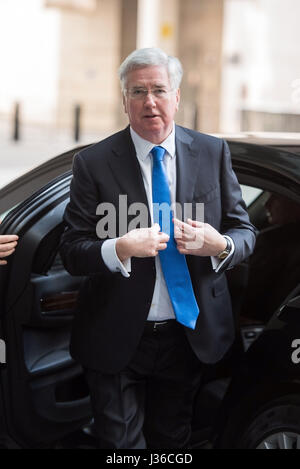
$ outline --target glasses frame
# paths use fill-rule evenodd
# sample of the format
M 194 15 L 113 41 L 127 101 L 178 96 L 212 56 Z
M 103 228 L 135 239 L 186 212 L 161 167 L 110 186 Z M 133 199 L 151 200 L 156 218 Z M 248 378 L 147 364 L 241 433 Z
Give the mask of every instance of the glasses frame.
M 144 100 L 149 96 L 147 95 L 151 95 L 154 100 L 164 100 L 168 99 L 169 95 L 173 93 L 176 90 L 172 89 L 167 90 L 161 87 L 153 88 L 154 89 L 149 89 L 141 87 L 135 87 L 131 89 L 126 89 L 125 92 L 126 96 L 133 100 L 140 100 L 140 101 Z M 159 94 L 160 92 L 164 92 L 160 95 Z M 137 93 L 138 94 L 133 94 L 133 93 Z

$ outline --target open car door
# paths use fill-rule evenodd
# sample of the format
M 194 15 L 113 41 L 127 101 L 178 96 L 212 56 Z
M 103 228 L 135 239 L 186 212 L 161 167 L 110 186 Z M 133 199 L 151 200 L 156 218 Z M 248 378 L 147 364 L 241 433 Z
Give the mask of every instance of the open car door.
M 13 233 L 19 235 L 19 242 L 16 251 L 8 260 L 8 266 L 0 266 L 0 334 L 2 349 L 2 363 L 0 367 L 0 435 L 2 447 L 23 447 L 27 448 L 52 447 L 66 436 L 91 420 L 91 414 L 88 390 L 81 367 L 71 359 L 69 352 L 69 343 L 72 320 L 76 306 L 76 297 L 83 278 L 70 276 L 63 267 L 58 252 L 59 241 L 63 228 L 62 219 L 65 207 L 68 202 L 71 173 L 66 173 L 52 181 L 28 199 L 9 212 L 0 226 L 0 234 Z M 35 184 L 45 183 L 47 178 L 70 169 L 74 151 L 64 155 L 64 164 L 57 158 L 51 171 L 40 171 L 40 180 L 33 179 Z M 9 189 L 11 200 L 18 202 L 21 194 L 29 190 L 29 180 L 27 176 L 14 187 L 10 185 Z

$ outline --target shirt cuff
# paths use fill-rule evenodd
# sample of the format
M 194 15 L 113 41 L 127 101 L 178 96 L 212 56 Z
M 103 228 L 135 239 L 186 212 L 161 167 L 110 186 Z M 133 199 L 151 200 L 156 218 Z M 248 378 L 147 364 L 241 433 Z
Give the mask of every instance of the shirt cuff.
M 111 272 L 120 272 L 125 277 L 130 277 L 129 273 L 131 272 L 131 257 L 122 263 L 118 257 L 116 251 L 116 242 L 118 238 L 110 239 L 103 242 L 101 249 L 101 253 L 103 260 L 105 264 Z
M 231 244 L 231 248 L 230 252 L 226 258 L 222 260 L 221 260 L 216 256 L 211 256 L 212 267 L 215 272 L 218 273 L 226 262 L 231 258 L 235 250 L 234 242 L 233 242 L 232 238 L 226 235 L 223 237 L 229 240 Z

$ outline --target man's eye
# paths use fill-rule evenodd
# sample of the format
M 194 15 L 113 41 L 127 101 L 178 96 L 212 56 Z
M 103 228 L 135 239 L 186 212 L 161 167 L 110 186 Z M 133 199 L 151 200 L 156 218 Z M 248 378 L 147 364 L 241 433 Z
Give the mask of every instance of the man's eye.
M 160 96 L 166 93 L 166 90 L 162 89 L 157 89 L 156 91 L 155 89 L 155 94 L 159 96 L 160 94 Z
M 132 93 L 133 96 L 141 96 L 145 93 L 144 90 L 139 89 L 137 90 L 133 90 Z

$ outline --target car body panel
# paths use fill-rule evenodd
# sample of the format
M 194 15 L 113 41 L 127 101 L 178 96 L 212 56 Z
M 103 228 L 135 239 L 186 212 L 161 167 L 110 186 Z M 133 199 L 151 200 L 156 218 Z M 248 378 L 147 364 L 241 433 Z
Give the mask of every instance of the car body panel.
M 294 290 L 286 301 L 270 320 L 259 337 L 254 341 L 246 352 L 241 357 L 233 371 L 231 382 L 225 393 L 214 431 L 214 435 L 216 447 L 231 448 L 239 447 L 239 438 L 243 433 L 248 422 L 252 420 L 260 408 L 280 397 L 292 395 L 300 395 L 300 360 L 294 360 L 295 352 L 295 339 L 300 339 L 300 286 Z M 298 352 L 300 356 L 300 347 Z

